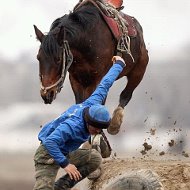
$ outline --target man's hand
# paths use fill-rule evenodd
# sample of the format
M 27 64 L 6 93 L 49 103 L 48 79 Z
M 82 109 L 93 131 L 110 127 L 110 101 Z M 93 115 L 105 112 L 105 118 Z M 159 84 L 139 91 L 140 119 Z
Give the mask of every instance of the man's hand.
M 72 164 L 69 164 L 63 169 L 67 172 L 65 173 L 69 173 L 67 174 L 71 177 L 69 178 L 76 180 L 74 181 L 79 181 L 82 177 L 82 176 L 78 170 L 77 170 L 76 166 Z
M 125 65 L 125 62 L 123 58 L 119 56 L 113 56 L 112 60 L 113 64 L 118 60 L 122 61 Z

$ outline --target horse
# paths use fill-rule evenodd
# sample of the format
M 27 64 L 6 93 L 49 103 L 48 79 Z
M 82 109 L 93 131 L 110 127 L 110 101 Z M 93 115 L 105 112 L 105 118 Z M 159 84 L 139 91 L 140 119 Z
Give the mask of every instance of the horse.
M 108 132 L 113 135 L 118 133 L 119 130 L 110 130 L 120 128 L 123 120 L 124 113 L 124 109 L 131 99 L 133 92 L 142 80 L 149 60 L 148 51 L 147 51 L 143 36 L 143 30 L 139 22 L 133 17 L 127 16 L 133 24 L 132 26 L 136 33 L 134 36 L 127 35 L 128 48 L 127 52 L 118 51 L 118 40 L 105 20 L 105 16 L 97 5 L 100 0 L 85 0 L 74 8 L 74 10 L 68 14 L 56 19 L 52 24 L 48 33 L 46 35 L 42 32 L 34 25 L 35 32 L 37 39 L 41 44 L 37 56 L 39 63 L 39 72 L 41 84 L 41 88 L 40 92 L 45 104 L 51 104 L 61 90 L 66 74 L 69 73 L 69 78 L 72 89 L 74 93 L 76 103 L 81 103 L 91 95 L 102 78 L 108 71 L 112 64 L 111 58 L 119 52 L 123 58 L 125 60 L 126 66 L 118 78 L 125 77 L 127 78 L 126 86 L 120 94 L 119 103 L 113 113 L 111 123 Z M 119 10 L 115 10 L 120 15 L 126 15 Z

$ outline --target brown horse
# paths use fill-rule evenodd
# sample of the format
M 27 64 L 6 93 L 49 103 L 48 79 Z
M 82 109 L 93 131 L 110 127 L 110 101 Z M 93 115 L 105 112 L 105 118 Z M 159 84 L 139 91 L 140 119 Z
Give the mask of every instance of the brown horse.
M 71 86 L 75 96 L 76 103 L 80 103 L 90 96 L 102 78 L 108 71 L 112 64 L 111 58 L 117 54 L 117 41 L 105 20 L 102 12 L 98 7 L 94 5 L 95 0 L 86 0 L 81 6 L 75 7 L 74 11 L 57 19 L 53 22 L 49 32 L 45 36 L 35 25 L 34 27 L 37 38 L 41 43 L 37 57 L 39 61 L 39 68 L 41 84 L 41 95 L 45 103 L 51 103 L 56 97 L 56 95 L 61 89 L 67 72 L 68 70 Z M 126 67 L 120 75 L 119 78 L 126 76 L 128 81 L 123 91 L 121 92 L 118 106 L 115 110 L 112 119 L 111 126 L 118 128 L 122 123 L 124 107 L 127 105 L 131 98 L 134 90 L 141 81 L 145 72 L 148 61 L 148 55 L 144 41 L 142 28 L 136 19 L 132 18 L 136 35 L 132 37 L 128 35 L 130 42 L 130 53 L 122 53 L 126 63 Z M 114 134 L 118 133 L 108 130 L 109 133 Z

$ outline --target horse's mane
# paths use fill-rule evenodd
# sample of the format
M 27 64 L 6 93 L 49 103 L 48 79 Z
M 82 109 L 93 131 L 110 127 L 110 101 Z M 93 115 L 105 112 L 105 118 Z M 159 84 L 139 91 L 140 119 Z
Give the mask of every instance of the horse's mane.
M 57 56 L 60 49 L 61 48 L 58 43 L 54 35 L 50 34 L 46 35 L 45 35 L 41 44 L 41 47 L 46 55 L 49 56 Z
M 86 30 L 91 28 L 95 26 L 94 25 L 100 18 L 99 10 L 96 7 L 89 3 L 87 3 L 78 9 L 74 10 L 74 11 L 67 15 L 67 14 L 55 20 L 52 24 L 50 28 L 50 31 L 55 29 L 57 27 L 62 27 L 62 26 L 69 30 L 76 30 L 79 28 L 77 27 L 82 28 Z M 74 29 L 73 27 L 74 25 Z
M 54 31 L 60 31 L 63 26 L 67 34 L 67 37 L 76 44 L 79 38 L 79 34 L 84 35 L 85 30 L 86 31 L 93 30 L 94 27 L 96 27 L 96 23 L 99 21 L 100 17 L 99 11 L 96 7 L 91 4 L 87 3 L 87 4 L 74 11 L 69 14 L 67 14 L 62 17 L 56 19 L 52 24 L 49 32 L 44 38 L 41 45 L 42 48 L 47 55 L 56 55 L 59 51 L 60 47 L 58 43 L 58 41 L 55 36 L 56 32 Z
M 100 17 L 99 11 L 95 6 L 90 4 L 85 4 L 87 5 L 83 6 L 75 11 L 69 14 L 69 19 L 70 19 L 75 23 L 77 24 L 84 29 L 87 30 L 94 28 L 96 23 L 99 21 Z

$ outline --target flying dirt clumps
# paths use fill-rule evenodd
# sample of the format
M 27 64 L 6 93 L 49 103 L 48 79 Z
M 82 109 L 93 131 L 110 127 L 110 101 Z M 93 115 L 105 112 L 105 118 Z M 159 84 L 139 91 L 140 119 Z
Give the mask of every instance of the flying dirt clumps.
M 174 146 L 175 142 L 174 140 L 170 140 L 172 141 L 168 142 L 168 144 L 170 147 Z
M 162 151 L 158 154 L 161 156 L 165 155 L 165 153 L 166 152 Z
M 150 151 L 148 150 L 152 149 L 152 146 L 150 145 L 146 142 L 143 144 L 145 152 L 146 151 Z
M 142 145 L 144 146 L 144 150 L 141 151 L 142 156 L 143 155 L 147 154 L 147 150 L 148 151 L 152 149 L 152 145 L 150 145 L 146 142 Z
M 155 128 L 151 128 L 150 131 L 150 133 L 151 135 L 155 135 L 156 129 Z
M 189 157 L 189 154 L 184 151 L 183 150 L 182 155 L 185 157 Z
M 153 155 L 157 154 L 160 156 L 166 156 L 170 155 L 177 156 L 176 152 L 182 155 L 182 156 L 187 158 L 190 157 L 188 153 L 184 151 L 185 146 L 184 141 L 183 135 L 180 134 L 182 130 L 181 128 L 172 128 L 174 129 L 169 129 L 166 134 L 169 136 L 174 134 L 175 133 L 180 133 L 174 136 L 174 137 L 168 141 L 165 142 L 165 140 L 163 137 L 162 143 L 163 141 L 162 146 L 164 150 L 160 150 L 159 153 L 158 152 L 157 153 L 158 149 L 149 152 L 149 154 Z M 145 133 L 149 133 L 150 134 L 148 138 L 146 139 L 144 139 L 144 143 L 143 145 L 144 149 L 139 152 L 144 156 L 145 155 L 149 157 L 151 155 L 148 155 L 148 151 L 156 147 L 156 146 L 148 144 L 147 141 L 148 139 L 148 141 L 152 139 L 156 139 L 156 140 L 160 138 L 156 133 L 158 132 L 156 128 L 152 127 L 154 128 L 149 129 L 149 131 Z M 174 125 L 176 125 L 176 121 L 175 120 Z M 177 136 L 177 138 L 175 137 Z M 168 144 L 165 144 L 166 143 Z

